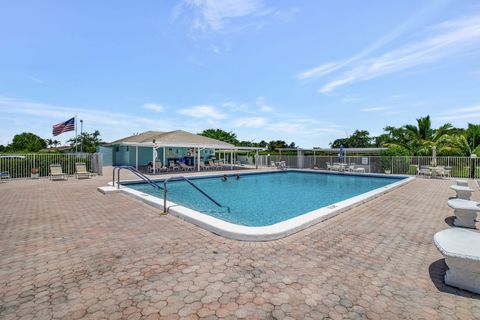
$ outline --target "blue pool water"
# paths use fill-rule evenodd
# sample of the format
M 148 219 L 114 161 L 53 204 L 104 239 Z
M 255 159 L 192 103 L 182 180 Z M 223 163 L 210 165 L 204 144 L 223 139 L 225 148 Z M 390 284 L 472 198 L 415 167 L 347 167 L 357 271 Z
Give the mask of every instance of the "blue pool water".
M 232 223 L 248 226 L 265 226 L 274 224 L 361 194 L 401 180 L 401 178 L 359 176 L 289 171 L 285 172 L 241 175 L 239 181 L 232 175 L 225 183 L 220 177 L 189 179 L 196 185 L 207 193 L 220 204 L 230 207 L 230 213 L 214 204 L 198 191 L 183 181 L 174 181 L 168 182 L 168 200 L 181 205 Z M 145 193 L 163 198 L 162 191 L 159 191 L 144 183 L 128 184 L 128 187 Z

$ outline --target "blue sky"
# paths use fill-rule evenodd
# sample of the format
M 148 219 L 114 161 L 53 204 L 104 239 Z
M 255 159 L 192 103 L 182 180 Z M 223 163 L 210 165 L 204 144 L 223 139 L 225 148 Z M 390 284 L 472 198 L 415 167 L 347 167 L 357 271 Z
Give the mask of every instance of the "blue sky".
M 0 1 L 0 144 L 8 143 L 16 132 L 29 131 L 51 139 L 51 126 L 76 114 L 83 120 L 85 131 L 100 130 L 104 140 L 112 140 L 140 131 L 184 129 L 195 133 L 209 127 L 235 131 L 241 140 L 281 139 L 295 142 L 302 147 L 325 146 L 334 139 L 344 137 L 357 129 L 366 129 L 378 135 L 387 124 L 399 126 L 414 122 L 417 117 L 430 114 L 435 126 L 447 122 L 462 127 L 469 122 L 480 123 L 480 3 L 476 1 L 319 1 L 205 0 L 124 2 L 114 1 Z M 58 137 L 63 141 L 73 136 L 69 133 Z

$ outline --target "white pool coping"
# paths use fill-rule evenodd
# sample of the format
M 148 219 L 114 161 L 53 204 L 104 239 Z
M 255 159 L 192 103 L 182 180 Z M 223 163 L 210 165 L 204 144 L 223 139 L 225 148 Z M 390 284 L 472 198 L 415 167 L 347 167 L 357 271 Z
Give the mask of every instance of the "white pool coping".
M 337 173 L 326 171 L 303 169 L 290 170 L 291 171 L 312 172 L 319 172 L 331 174 L 354 175 L 376 177 L 396 177 L 404 179 L 353 197 L 333 204 L 272 225 L 256 227 L 246 226 L 231 223 L 197 211 L 177 204 L 167 200 L 168 213 L 180 218 L 221 236 L 231 239 L 245 241 L 267 241 L 279 239 L 295 233 L 327 219 L 331 218 L 347 210 L 362 204 L 410 182 L 416 178 L 402 175 L 396 175 L 345 173 Z M 143 202 L 163 210 L 163 198 L 159 198 L 125 186 L 121 184 L 120 189 L 112 188 L 121 191 Z M 219 176 L 215 174 L 193 177 L 192 179 L 200 177 Z M 250 171 L 239 175 L 252 174 L 257 174 Z M 123 181 L 123 183 L 134 182 L 138 182 L 138 180 L 131 181 Z M 261 173 L 268 173 L 268 171 L 264 171 Z M 277 170 L 270 172 L 279 172 Z

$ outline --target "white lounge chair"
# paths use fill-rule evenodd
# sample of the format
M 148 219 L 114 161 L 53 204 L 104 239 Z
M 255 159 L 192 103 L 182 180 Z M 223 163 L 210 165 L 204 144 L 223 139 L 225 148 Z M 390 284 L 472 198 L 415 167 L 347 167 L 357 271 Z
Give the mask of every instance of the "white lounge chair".
M 180 162 L 179 165 L 180 165 L 180 169 L 187 171 L 193 171 L 194 167 L 193 166 L 189 166 L 184 163 Z
M 456 192 L 457 198 L 461 199 L 470 200 L 472 194 L 474 190 L 470 189 L 469 187 L 454 185 L 453 184 L 450 188 Z
M 480 207 L 478 206 L 478 202 L 468 200 L 460 199 L 450 199 L 447 203 L 450 208 L 454 209 L 454 213 L 456 217 L 454 221 L 455 226 L 461 227 L 472 228 L 476 228 L 476 225 L 475 225 L 478 212 L 480 212 Z
M 87 171 L 87 168 L 85 163 L 82 163 L 78 162 L 80 163 L 75 163 L 75 168 L 76 170 L 75 175 L 77 179 L 84 178 L 90 178 L 93 174 Z
M 446 284 L 480 294 L 480 233 L 475 231 L 461 228 L 451 228 L 439 232 L 434 235 L 434 242 L 436 246 L 445 258 L 445 261 L 449 269 L 446 273 L 445 280 Z
M 57 180 L 55 179 L 67 180 L 68 178 L 66 174 L 64 172 L 63 174 L 62 166 L 59 164 L 50 164 L 50 180 Z

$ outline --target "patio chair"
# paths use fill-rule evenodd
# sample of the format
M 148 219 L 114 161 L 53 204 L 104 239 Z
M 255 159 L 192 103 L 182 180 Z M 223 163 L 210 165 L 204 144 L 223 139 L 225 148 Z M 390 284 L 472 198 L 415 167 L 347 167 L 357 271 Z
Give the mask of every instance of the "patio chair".
M 216 164 L 213 160 L 209 160 L 208 162 L 210 167 L 212 167 L 210 168 L 215 170 L 216 169 L 222 168 Z
M 432 172 L 429 168 L 428 166 L 420 166 L 420 169 L 418 169 L 417 174 L 420 176 L 427 176 L 431 177 L 432 173 Z
M 0 172 L 0 180 L 10 180 L 11 178 L 10 173 L 7 171 L 2 171 L 4 172 Z
M 200 163 L 200 168 L 201 170 L 205 170 L 206 171 L 211 169 L 210 165 L 206 165 L 205 163 L 201 162 Z
M 93 174 L 87 171 L 87 168 L 85 163 L 84 163 L 78 162 L 80 163 L 75 163 L 75 167 L 76 171 L 75 170 L 75 175 L 77 179 L 84 178 L 90 178 Z
M 179 170 L 180 168 L 172 159 L 171 161 L 170 159 L 169 164 L 168 170 L 171 171 Z
M 163 171 L 167 171 L 167 168 L 163 167 L 163 165 L 161 161 L 157 160 L 155 162 L 155 173 L 161 172 Z
M 179 165 L 180 165 L 180 169 L 187 171 L 193 171 L 194 167 L 193 166 L 189 166 L 184 163 L 180 162 Z
M 57 179 L 66 180 L 68 179 L 67 175 L 63 172 L 62 167 L 60 164 L 50 164 L 50 180 L 55 180 Z

